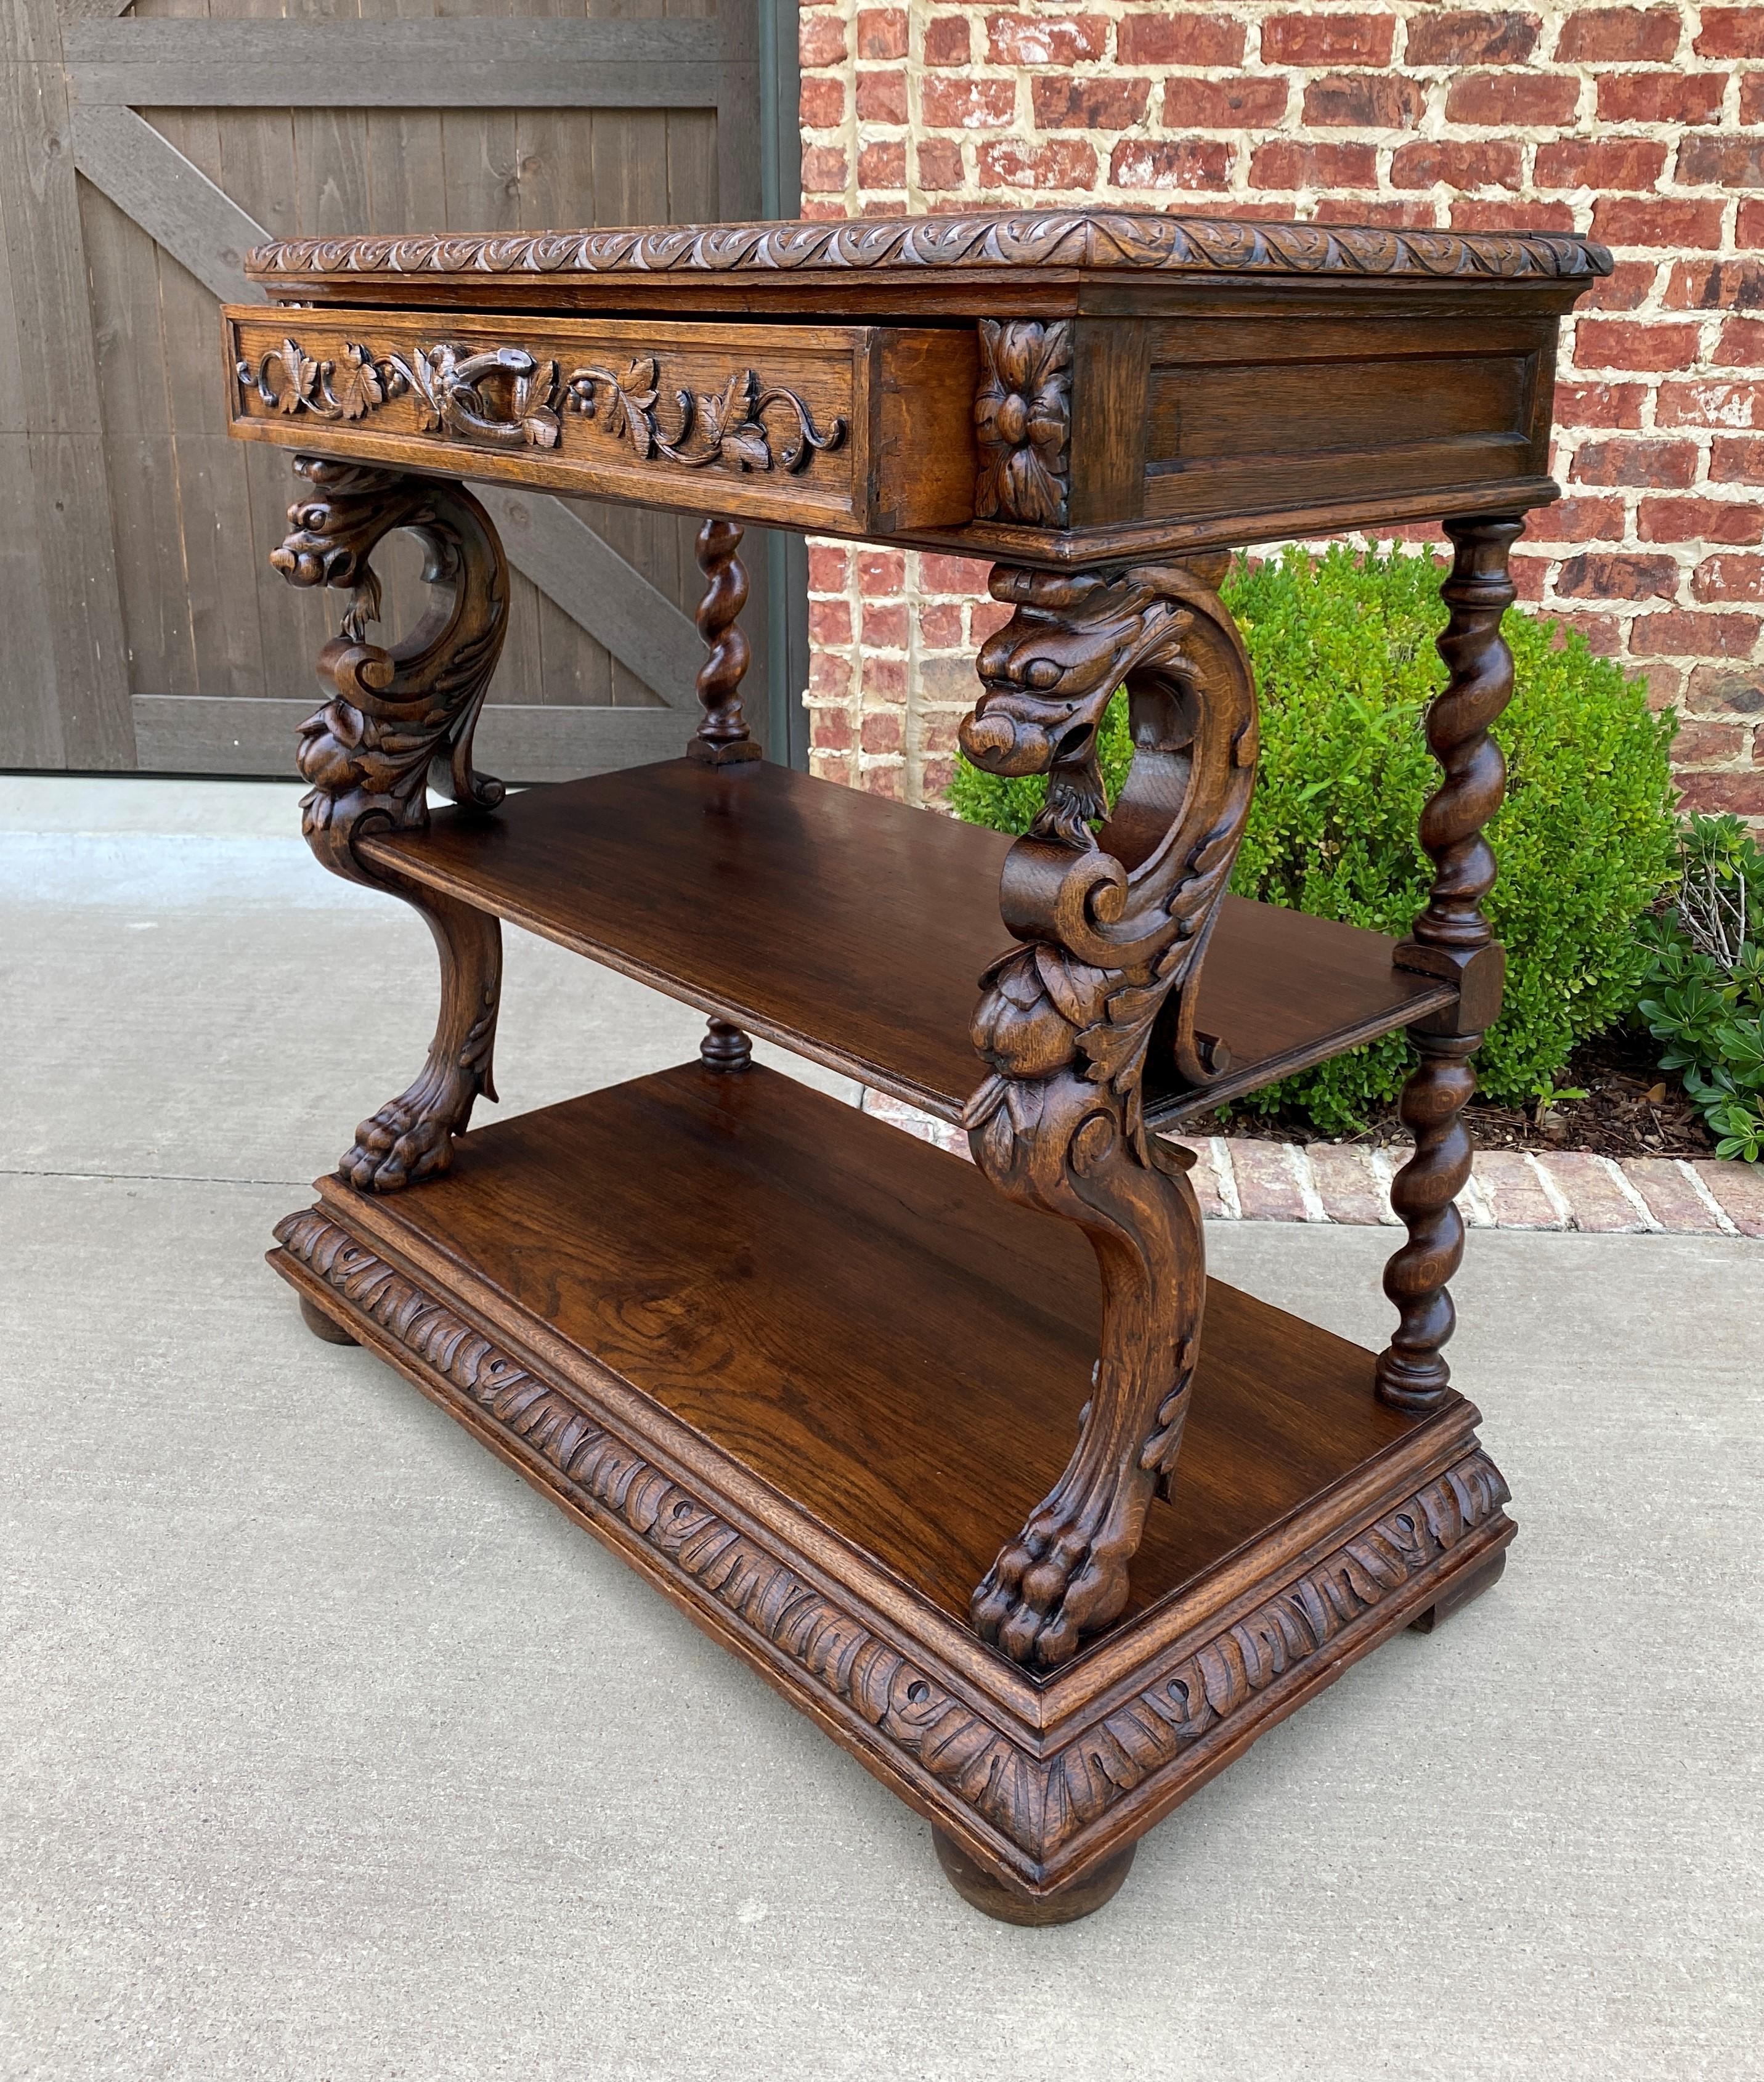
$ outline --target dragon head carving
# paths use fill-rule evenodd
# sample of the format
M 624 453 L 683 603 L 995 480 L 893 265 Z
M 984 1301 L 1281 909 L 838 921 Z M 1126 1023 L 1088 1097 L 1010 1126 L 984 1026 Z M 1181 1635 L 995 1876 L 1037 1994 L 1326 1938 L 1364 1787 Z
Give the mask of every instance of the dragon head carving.
M 1106 812 L 1096 743 L 1104 710 L 1127 674 L 1160 644 L 1179 634 L 1190 617 L 1181 596 L 1158 584 L 1158 571 L 1072 575 L 999 566 L 991 575 L 991 593 L 1017 609 L 1009 622 L 986 641 L 979 655 L 978 671 L 985 691 L 959 731 L 962 748 L 974 765 L 1001 777 L 1049 774 L 1048 799 L 1030 834 L 1085 850 L 1096 845 L 1090 825 Z

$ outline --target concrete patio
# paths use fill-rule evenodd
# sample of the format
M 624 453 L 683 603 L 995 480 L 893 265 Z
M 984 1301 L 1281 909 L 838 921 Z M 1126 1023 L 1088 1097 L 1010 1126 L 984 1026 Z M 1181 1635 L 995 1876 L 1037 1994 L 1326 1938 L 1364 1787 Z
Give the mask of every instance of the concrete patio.
M 0 2076 L 6 2082 L 455 2082 L 781 2078 L 1388 2082 L 1764 2076 L 1759 1494 L 1764 1466 L 1764 1243 L 1738 1237 L 1478 1233 L 1461 1280 L 1454 1367 L 1512 1487 L 1521 1533 L 1504 1582 L 1434 1636 L 1399 1636 L 1151 1835 L 1118 1900 L 1088 1922 L 1040 1932 L 983 1921 L 940 1878 L 924 1823 L 377 1361 L 310 1338 L 260 1254 L 356 1120 L 410 1079 L 432 1023 L 433 954 L 412 913 L 324 875 L 292 832 L 296 789 L 246 784 L 0 781 L 0 963 L 9 1090 L 0 1121 L 5 1275 L 0 1557 Z M 686 1056 L 698 1015 L 512 933 L 497 1081 L 515 1112 Z M 1217 1271 L 1354 1338 L 1381 1342 L 1387 1231 L 1243 1221 L 1209 1232 Z

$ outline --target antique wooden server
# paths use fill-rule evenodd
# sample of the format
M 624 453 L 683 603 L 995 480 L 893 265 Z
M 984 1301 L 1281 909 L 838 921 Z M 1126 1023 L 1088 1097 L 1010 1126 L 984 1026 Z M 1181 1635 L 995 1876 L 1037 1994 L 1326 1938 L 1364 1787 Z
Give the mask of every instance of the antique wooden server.
M 763 1675 L 931 1822 L 945 1870 L 977 1907 L 1017 1922 L 1068 1920 L 1115 1891 L 1139 1835 L 1255 1739 L 1398 1628 L 1429 1625 L 1496 1580 L 1511 1532 L 1505 1487 L 1446 1368 L 1473 1052 L 1499 1005 L 1503 963 L 1479 906 L 1496 870 L 1483 833 L 1504 781 L 1489 729 L 1511 693 L 1507 558 L 1526 509 L 1545 501 L 1557 325 L 1609 258 L 1585 240 L 1248 224 L 1064 211 L 863 222 L 288 242 L 255 253 L 250 270 L 285 307 L 225 314 L 232 432 L 291 447 L 305 484 L 275 563 L 291 581 L 350 593 L 299 748 L 307 837 L 328 867 L 415 906 L 440 950 L 441 1017 L 422 1073 L 371 1120 L 272 1254 L 320 1335 L 370 1346 Z M 1440 516 L 1455 547 L 1429 740 L 1444 771 L 1419 836 L 1436 869 L 1430 901 L 1402 942 L 1226 895 L 1257 768 L 1256 695 L 1240 636 L 1215 591 L 1231 545 Z M 987 556 L 1011 621 L 981 647 L 967 754 L 996 773 L 1049 773 L 1047 807 L 1025 838 L 1006 839 L 759 761 L 740 707 L 743 520 Z M 466 477 L 704 512 L 702 724 L 677 761 L 505 797 L 472 766 L 472 735 L 507 613 L 503 554 Z M 1407 1233 L 1385 1277 L 1399 1325 L 1376 1356 L 1206 1279 L 1188 1157 L 1157 1132 L 1398 1026 L 1419 1054 L 1402 1106 L 1417 1144 L 1392 1194 Z M 490 1077 L 503 918 L 641 979 L 710 1015 L 700 1061 L 467 1134 Z M 750 1061 L 756 1033 L 966 1126 L 971 1165 Z M 370 642 L 376 545 L 402 527 L 424 544 L 434 612 L 390 649 Z M 1104 706 L 1125 685 L 1137 752 L 1124 794 L 1106 817 L 1093 745 Z

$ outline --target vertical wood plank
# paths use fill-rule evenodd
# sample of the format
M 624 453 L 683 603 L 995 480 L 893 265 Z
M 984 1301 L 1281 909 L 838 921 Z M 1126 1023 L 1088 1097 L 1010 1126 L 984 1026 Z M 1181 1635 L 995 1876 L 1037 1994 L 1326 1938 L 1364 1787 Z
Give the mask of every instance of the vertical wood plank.
M 265 692 L 265 655 L 258 605 L 261 581 L 255 554 L 250 482 L 237 444 L 226 436 L 226 373 L 213 345 L 219 333 L 218 300 L 164 249 L 157 249 L 158 305 L 164 343 L 165 382 L 172 434 L 195 676 L 193 692 L 210 698 L 261 697 Z M 152 126 L 218 185 L 225 173 L 218 120 L 211 110 L 146 111 Z M 172 691 L 137 684 L 140 693 Z
M 22 356 L 4 227 L 7 200 L 0 188 L 0 484 L 11 489 L 0 501 L 0 626 L 7 630 L 7 699 L 0 704 L 0 765 L 57 766 L 64 763 L 55 661 L 44 612 L 46 584 L 34 518 L 34 502 L 27 494 L 31 466 Z
M 269 554 L 288 531 L 287 510 L 297 489 L 286 454 L 259 453 L 255 444 L 234 444 L 245 449 L 255 607 L 263 664 L 263 696 L 318 702 L 314 660 L 337 619 L 333 603 L 316 590 L 288 587 L 268 566 Z M 217 112 L 221 187 L 273 238 L 292 236 L 300 231 L 298 173 L 291 111 L 249 108 Z M 214 12 L 232 18 L 282 19 L 284 0 L 213 0 Z M 154 0 L 167 11 L 202 4 L 204 0 Z
M 94 343 L 112 486 L 119 586 L 133 695 L 195 692 L 197 683 L 184 565 L 177 468 L 166 377 L 167 356 L 160 314 L 158 255 L 152 239 L 94 186 L 81 182 L 80 202 L 91 288 Z
M 718 220 L 730 221 L 758 218 L 761 208 L 760 94 L 759 73 L 758 6 L 763 0 L 718 0 L 716 15 L 721 29 L 723 61 L 716 116 Z
M 10 325 L 10 414 L 28 464 L 29 521 L 36 551 L 5 556 L 9 592 L 32 584 L 36 600 L 19 602 L 41 634 L 32 669 L 22 679 L 15 714 L 0 723 L 17 756 L 91 769 L 127 769 L 134 764 L 134 742 L 99 395 L 70 130 L 53 0 L 13 0 L 0 24 L 4 100 L 0 105 L 0 230 L 5 240 Z M 53 670 L 53 719 L 44 711 L 44 653 Z
M 451 230 L 497 231 L 519 229 L 518 118 L 514 110 L 444 111 L 440 118 L 443 162 L 442 228 Z M 537 591 L 519 574 L 512 572 L 507 631 L 503 655 L 486 698 L 491 703 L 536 704 L 542 700 L 543 673 Z M 526 11 L 503 0 L 436 0 L 436 13 L 440 17 L 469 17 Z M 468 32 L 462 31 L 461 51 L 469 48 Z

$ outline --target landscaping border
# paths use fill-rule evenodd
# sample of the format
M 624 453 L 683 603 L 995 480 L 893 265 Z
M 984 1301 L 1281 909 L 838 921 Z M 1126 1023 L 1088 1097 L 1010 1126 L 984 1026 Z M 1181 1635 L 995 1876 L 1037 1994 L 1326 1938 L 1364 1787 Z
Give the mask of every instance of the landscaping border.
M 1469 1227 L 1606 1233 L 1711 1234 L 1764 1239 L 1764 1167 L 1720 1159 L 1610 1158 L 1588 1152 L 1478 1151 L 1471 1179 L 1459 1202 Z M 1302 1144 L 1224 1136 L 1172 1136 L 1195 1154 L 1192 1179 L 1206 1219 L 1400 1227 L 1389 1203 L 1389 1182 L 1404 1157 L 1402 1149 L 1326 1142 Z M 874 1090 L 865 1089 L 859 1102 L 864 1111 L 966 1158 L 966 1136 L 949 1123 Z

